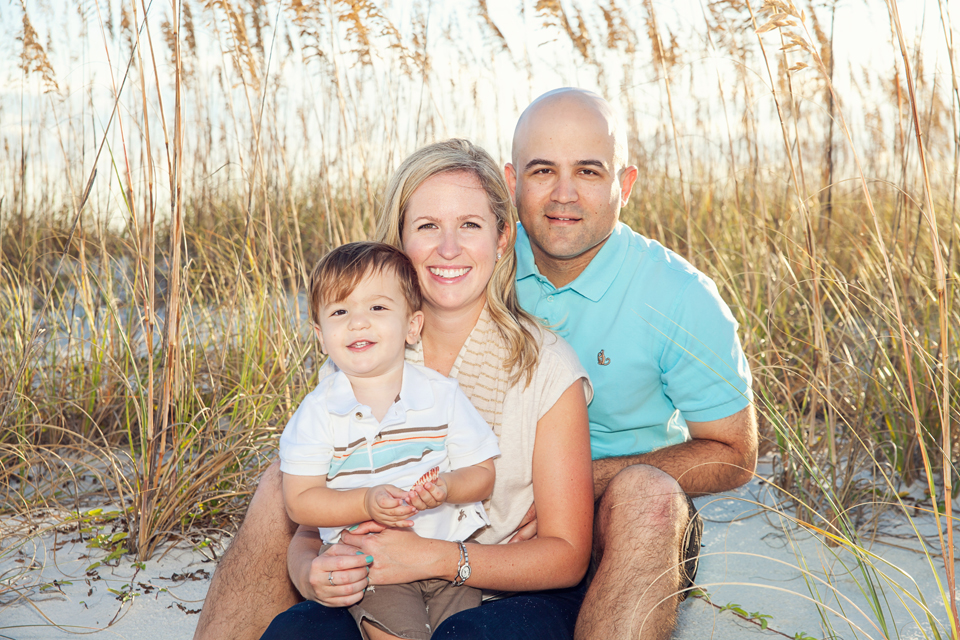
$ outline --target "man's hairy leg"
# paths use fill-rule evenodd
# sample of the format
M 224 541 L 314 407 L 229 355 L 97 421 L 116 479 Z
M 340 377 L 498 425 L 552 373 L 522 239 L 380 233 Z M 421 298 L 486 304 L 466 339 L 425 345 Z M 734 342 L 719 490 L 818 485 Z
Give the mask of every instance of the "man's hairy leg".
M 600 500 L 594 526 L 594 551 L 601 559 L 580 611 L 574 636 L 578 640 L 613 639 L 667 640 L 675 627 L 679 582 L 679 546 L 689 515 L 686 499 L 676 481 L 666 473 L 647 465 L 634 465 L 624 469 L 613 478 Z
M 241 640 L 259 638 L 274 617 L 302 600 L 290 581 L 287 569 L 287 548 L 298 526 L 287 517 L 282 497 L 281 476 L 278 463 L 274 463 L 264 473 L 237 534 L 215 570 L 199 619 L 194 639 L 199 640 L 226 638 Z

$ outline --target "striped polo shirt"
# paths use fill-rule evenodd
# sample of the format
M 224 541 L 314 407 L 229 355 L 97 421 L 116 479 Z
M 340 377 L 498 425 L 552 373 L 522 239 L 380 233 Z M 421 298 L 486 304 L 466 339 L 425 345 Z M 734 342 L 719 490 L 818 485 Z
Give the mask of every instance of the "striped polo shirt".
M 390 484 L 406 491 L 424 474 L 438 466 L 440 473 L 474 465 L 499 455 L 496 436 L 459 388 L 456 381 L 427 368 L 405 362 L 400 394 L 381 421 L 377 421 L 370 408 L 357 401 L 348 377 L 330 364 L 333 373 L 322 378 L 315 389 L 307 395 L 285 428 L 280 441 L 281 471 L 292 475 L 327 476 L 327 488 L 348 489 Z M 470 505 L 445 505 L 416 514 L 412 519 L 415 530 L 420 536 L 451 540 L 463 539 L 489 522 L 480 502 Z M 328 542 L 335 541 L 344 527 L 356 523 L 345 523 L 338 528 L 320 529 L 321 537 Z

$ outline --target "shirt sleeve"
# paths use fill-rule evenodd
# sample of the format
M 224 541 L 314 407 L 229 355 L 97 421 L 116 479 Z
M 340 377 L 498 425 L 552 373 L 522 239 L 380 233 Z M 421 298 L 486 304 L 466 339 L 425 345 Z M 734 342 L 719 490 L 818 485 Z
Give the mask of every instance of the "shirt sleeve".
M 537 408 L 537 420 L 541 419 L 556 403 L 565 391 L 576 381 L 581 379 L 585 382 L 584 389 L 587 405 L 591 402 L 594 394 L 592 383 L 573 348 L 560 336 L 551 332 L 542 331 L 540 358 L 534 379 L 530 384 L 535 385 Z
M 447 436 L 445 443 L 448 457 L 452 469 L 456 469 L 471 466 L 500 455 L 497 438 L 489 424 L 483 419 L 466 396 L 460 389 L 456 381 L 451 379 L 452 387 L 450 397 L 452 408 L 450 412 Z
M 286 426 L 280 439 L 279 450 L 282 472 L 293 475 L 306 476 L 321 476 L 327 474 L 333 454 L 333 448 L 328 415 L 322 408 L 316 394 L 312 393 L 306 396 Z
M 660 361 L 661 375 L 664 391 L 686 420 L 699 422 L 715 420 L 730 416 L 749 405 L 752 400 L 752 379 L 747 360 L 737 335 L 738 324 L 728 306 L 722 299 L 713 281 L 702 274 L 692 277 L 678 297 L 674 312 L 664 323 L 665 346 Z

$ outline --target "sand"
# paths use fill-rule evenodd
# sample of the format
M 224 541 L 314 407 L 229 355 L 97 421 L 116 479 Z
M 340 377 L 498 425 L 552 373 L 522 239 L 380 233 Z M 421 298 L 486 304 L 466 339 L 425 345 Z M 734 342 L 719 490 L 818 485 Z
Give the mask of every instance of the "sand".
M 947 617 L 935 576 L 944 581 L 943 564 L 935 547 L 931 558 L 921 553 L 922 544 L 904 518 L 887 518 L 870 548 L 877 571 L 861 571 L 854 556 L 846 549 L 824 545 L 822 536 L 791 525 L 760 505 L 773 503 L 774 494 L 769 485 L 757 479 L 736 491 L 696 500 L 707 522 L 698 581 L 710 598 L 691 598 L 681 605 L 674 640 L 729 640 L 753 637 L 830 638 L 811 593 L 819 592 L 819 600 L 836 614 L 823 609 L 837 636 L 845 638 L 931 638 L 930 622 L 914 598 L 924 597 L 942 635 Z M 87 571 L 91 564 L 104 558 L 107 552 L 89 548 L 78 532 L 58 533 L 44 528 L 26 536 L 16 519 L 6 518 L 0 524 L 0 637 L 21 640 L 66 638 L 80 634 L 111 638 L 155 640 L 192 637 L 219 549 L 182 544 L 164 550 L 157 558 L 137 567 L 128 557 Z M 865 595 L 871 582 L 884 593 L 883 627 Z M 936 544 L 936 530 L 931 518 L 921 517 L 914 521 L 930 543 Z M 754 618 L 753 623 L 734 613 L 729 605 Z

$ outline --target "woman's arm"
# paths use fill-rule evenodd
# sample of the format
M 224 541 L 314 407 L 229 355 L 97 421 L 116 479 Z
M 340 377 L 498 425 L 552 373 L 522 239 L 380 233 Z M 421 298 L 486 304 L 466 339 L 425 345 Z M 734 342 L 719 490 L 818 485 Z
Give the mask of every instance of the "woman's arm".
M 592 538 L 593 488 L 587 412 L 582 380 L 576 380 L 538 423 L 533 459 L 533 485 L 539 520 L 538 538 L 508 545 L 467 545 L 472 572 L 468 585 L 480 588 L 521 591 L 560 588 L 574 585 L 583 577 L 589 562 Z M 409 530 L 389 529 L 376 536 L 356 536 L 344 532 L 344 542 L 357 546 L 375 558 L 370 570 L 372 584 L 405 583 L 423 579 L 438 578 L 452 581 L 456 577 L 460 551 L 455 543 L 421 538 Z

